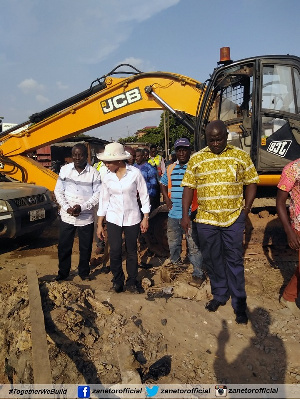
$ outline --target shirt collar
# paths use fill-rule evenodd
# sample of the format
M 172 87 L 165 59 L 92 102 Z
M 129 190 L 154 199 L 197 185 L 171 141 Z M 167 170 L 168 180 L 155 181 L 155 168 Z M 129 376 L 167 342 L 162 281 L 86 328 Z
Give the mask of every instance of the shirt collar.
M 222 154 L 228 150 L 229 150 L 233 148 L 233 146 L 229 144 L 227 144 L 221 153 L 217 154 L 214 155 L 220 155 Z M 206 152 L 211 152 L 212 154 L 212 152 L 208 146 L 204 148 L 203 151 Z
M 90 170 L 90 166 L 89 163 L 87 163 L 84 169 L 79 173 L 82 173 L 86 171 L 88 172 Z M 69 165 L 71 165 L 71 169 L 75 170 L 77 171 L 74 165 L 74 162 Z

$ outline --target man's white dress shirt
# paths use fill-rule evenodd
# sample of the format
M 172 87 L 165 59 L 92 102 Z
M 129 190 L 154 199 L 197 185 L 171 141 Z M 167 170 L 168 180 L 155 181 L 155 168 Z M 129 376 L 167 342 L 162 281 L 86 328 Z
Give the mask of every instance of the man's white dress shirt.
M 69 163 L 61 168 L 54 192 L 57 200 L 61 208 L 60 213 L 62 221 L 77 226 L 84 226 L 94 222 L 93 212 L 93 208 L 98 204 L 101 183 L 99 172 L 89 164 L 87 164 L 84 170 L 79 173 L 75 168 L 73 163 Z M 81 206 L 81 212 L 77 218 L 67 213 L 67 209 L 77 204 Z

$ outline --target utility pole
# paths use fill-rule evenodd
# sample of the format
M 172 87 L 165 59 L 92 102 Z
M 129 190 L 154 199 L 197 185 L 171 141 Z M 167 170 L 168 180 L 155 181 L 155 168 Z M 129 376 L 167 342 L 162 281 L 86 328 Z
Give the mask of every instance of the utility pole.
M 165 148 L 165 155 L 166 159 L 168 159 L 169 153 L 169 115 L 168 111 L 164 111 L 163 117 L 164 123 L 164 130 Z

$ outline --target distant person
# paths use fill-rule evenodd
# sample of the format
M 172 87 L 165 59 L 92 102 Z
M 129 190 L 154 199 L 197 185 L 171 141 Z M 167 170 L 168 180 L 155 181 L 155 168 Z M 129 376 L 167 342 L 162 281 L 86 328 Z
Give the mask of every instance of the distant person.
M 130 158 L 126 161 L 129 165 L 134 165 L 136 158 L 136 151 L 133 147 L 129 146 L 124 146 L 125 151 L 126 151 L 130 154 Z
M 166 169 L 170 164 L 171 164 L 177 161 L 176 152 L 177 151 L 173 150 L 170 155 L 169 160 L 165 162 Z
M 157 146 L 156 144 L 152 144 L 150 147 L 150 156 L 148 162 L 149 163 L 153 166 L 156 167 L 159 179 L 161 178 L 161 177 L 165 172 L 165 164 L 164 160 L 162 156 L 158 154 Z
M 166 171 L 161 180 L 161 189 L 164 199 L 169 211 L 168 218 L 167 234 L 170 253 L 170 261 L 172 265 L 184 266 L 181 258 L 182 246 L 182 242 L 184 231 L 181 225 L 182 211 L 182 201 L 183 187 L 180 186 L 187 167 L 187 162 L 189 161 L 191 153 L 191 144 L 187 138 L 181 138 L 176 141 L 174 145 L 177 161 L 168 166 Z M 202 269 L 202 255 L 199 247 L 197 231 L 195 223 L 192 223 L 192 230 L 186 235 L 186 239 L 188 247 L 188 252 L 190 261 L 193 266 L 192 281 L 195 285 L 201 286 L 205 279 L 205 275 Z
M 147 162 L 149 161 L 150 153 L 150 152 L 148 148 L 144 148 L 144 156 Z
M 100 183 L 100 173 L 94 168 L 88 164 L 87 159 L 88 154 L 86 146 L 80 142 L 72 148 L 72 156 L 73 162 L 63 166 L 61 168 L 54 192 L 57 201 L 60 206 L 60 214 L 61 218 L 58 248 L 58 257 L 59 261 L 57 281 L 65 280 L 69 275 L 71 267 L 71 259 L 73 243 L 76 230 L 77 230 L 79 241 L 79 256 L 78 273 L 83 281 L 89 278 L 90 269 L 89 264 L 91 255 L 94 229 L 94 208 L 99 201 Z
M 104 238 L 104 233 L 103 222 L 105 217 L 108 236 L 108 242 L 110 246 L 110 266 L 113 276 L 113 289 L 118 293 L 122 292 L 124 288 L 125 277 L 122 266 L 122 233 L 124 232 L 125 240 L 127 280 L 125 286 L 126 291 L 133 293 L 140 293 L 141 291 L 137 279 L 138 272 L 137 241 L 139 232 L 145 233 L 148 229 L 150 207 L 150 203 L 146 183 L 140 171 L 135 167 L 126 163 L 130 156 L 120 143 L 115 142 L 106 145 L 105 150 L 99 157 L 105 164 L 109 171 L 104 178 L 101 186 L 99 202 L 97 235 L 100 239 Z M 138 193 L 141 205 L 141 211 L 138 202 L 137 195 Z M 141 221 L 141 212 L 143 213 L 143 218 Z
M 156 169 L 148 163 L 145 157 L 145 151 L 142 149 L 136 149 L 136 163 L 133 165 L 140 170 L 145 180 L 147 187 L 150 201 L 151 209 L 151 213 L 155 209 L 160 205 L 160 189 Z
M 232 306 L 236 315 L 236 322 L 243 325 L 248 323 L 243 256 L 243 238 L 246 217 L 250 211 L 254 200 L 259 179 L 252 161 L 246 152 L 227 143 L 228 134 L 226 126 L 222 120 L 216 120 L 209 123 L 206 128 L 206 136 L 207 146 L 191 156 L 182 183 L 184 187 L 183 198 L 183 211 L 182 226 L 187 234 L 190 226 L 188 211 L 192 201 L 194 190 L 197 189 L 198 209 L 196 218 L 199 241 L 205 265 L 210 281 L 213 298 L 206 305 L 206 309 L 211 312 L 215 312 L 219 307 L 225 305 L 230 297 Z M 243 188 L 245 184 L 245 206 L 243 206 Z
M 105 148 L 105 146 L 104 145 L 99 147 L 98 152 L 96 155 L 98 162 L 94 163 L 93 167 L 100 173 L 100 177 L 101 181 L 102 181 L 108 170 L 103 161 L 99 160 L 98 158 L 99 154 L 103 153 Z M 105 240 L 103 239 L 100 240 L 97 236 L 97 233 L 95 237 L 96 245 L 96 252 L 95 250 L 96 255 L 99 255 L 104 253 L 105 245 Z M 98 203 L 95 209 L 95 230 L 97 230 L 97 217 Z
M 293 249 L 299 251 L 299 261 L 295 273 L 284 291 L 281 300 L 287 307 L 291 309 L 293 313 L 300 315 L 300 299 L 299 295 L 300 289 L 300 211 L 300 157 L 298 159 L 287 164 L 283 169 L 280 180 L 278 184 L 278 189 L 276 202 L 277 212 L 286 233 L 289 246 Z M 288 197 L 290 197 L 289 211 L 288 215 L 286 204 Z
M 97 159 L 97 163 L 96 161 L 93 166 L 100 174 L 101 179 L 101 181 L 107 172 L 107 169 L 103 161 L 99 160 L 98 155 L 104 152 L 105 147 L 106 146 L 102 145 L 98 148 L 98 153 L 96 155 Z

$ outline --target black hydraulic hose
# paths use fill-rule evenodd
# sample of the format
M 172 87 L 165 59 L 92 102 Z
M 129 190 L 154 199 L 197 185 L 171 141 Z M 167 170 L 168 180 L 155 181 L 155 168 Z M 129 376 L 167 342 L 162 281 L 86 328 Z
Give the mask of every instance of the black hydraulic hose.
M 16 168 L 20 170 L 22 175 L 22 182 L 26 182 L 26 177 L 27 173 L 25 169 L 26 168 L 24 168 L 16 162 L 14 161 L 10 158 L 3 155 L 1 155 L 0 158 L 0 163 L 2 163 L 4 165 L 13 166 L 11 167 Z M 10 172 L 6 172 L 7 175 L 10 175 Z
M 59 103 L 43 111 L 34 114 L 29 117 L 29 121 L 32 123 L 38 123 L 56 113 L 63 110 L 96 93 L 106 88 L 105 79 L 106 77 L 117 74 L 130 74 L 130 75 L 142 73 L 141 71 L 129 64 L 120 64 L 108 73 L 104 75 L 100 78 L 98 78 L 91 83 L 90 88 L 82 92 Z M 118 69 L 123 66 L 132 68 L 132 71 L 118 71 Z
M 36 123 L 40 122 L 44 119 L 49 117 L 54 114 L 66 108 L 71 106 L 88 97 L 104 89 L 106 86 L 104 82 L 101 82 L 96 85 L 92 86 L 88 89 L 80 93 L 61 102 L 43 111 L 34 114 L 29 117 L 29 121 L 32 123 Z
M 16 130 L 29 124 L 31 122 L 27 121 L 25 122 L 24 122 L 15 126 L 14 126 L 11 128 L 1 132 L 0 134 L 0 138 L 7 135 L 8 134 L 15 131 Z

